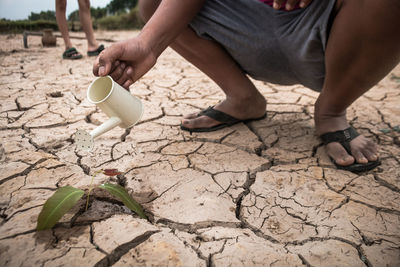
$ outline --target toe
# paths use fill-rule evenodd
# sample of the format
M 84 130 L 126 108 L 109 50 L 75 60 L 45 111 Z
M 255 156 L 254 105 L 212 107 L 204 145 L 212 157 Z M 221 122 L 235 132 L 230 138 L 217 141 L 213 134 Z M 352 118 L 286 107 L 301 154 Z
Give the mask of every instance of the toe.
M 354 157 L 356 162 L 359 163 L 364 164 L 368 163 L 368 159 L 365 157 L 363 152 L 359 150 L 352 150 L 352 154 Z
M 375 143 L 369 140 L 368 141 L 367 146 L 365 146 L 365 151 L 364 155 L 366 156 L 369 161 L 375 161 L 379 159 L 378 147 L 377 146 Z
M 186 119 L 186 118 L 182 120 L 181 123 L 182 125 L 188 128 L 193 128 L 192 123 L 193 125 L 193 120 L 195 119 Z
M 353 164 L 355 159 L 350 155 L 346 152 L 346 151 L 339 143 L 335 142 L 334 143 L 330 143 L 326 145 L 326 149 L 328 154 L 336 163 L 337 164 L 343 166 L 347 166 Z
M 182 120 L 182 124 L 184 127 L 193 129 L 196 128 L 205 128 L 212 127 L 220 123 L 214 120 L 209 117 L 205 116 L 199 116 L 201 117 L 196 116 L 196 117 L 192 119 L 188 119 L 186 118 Z
M 191 119 L 197 118 L 198 117 L 198 113 L 194 113 L 186 115 L 182 118 L 190 120 Z
M 356 137 L 351 143 L 352 150 L 352 154 L 354 157 L 357 163 L 365 164 L 369 162 L 370 161 L 374 161 L 378 160 L 378 155 L 377 148 L 376 144 L 371 141 L 363 136 Z
M 181 122 L 184 127 L 192 129 L 196 128 L 200 128 L 199 123 L 199 119 L 197 118 L 186 118 L 181 121 Z
M 379 157 L 376 151 L 368 149 L 364 150 L 366 151 L 363 151 L 364 156 L 366 157 L 368 161 L 377 161 Z

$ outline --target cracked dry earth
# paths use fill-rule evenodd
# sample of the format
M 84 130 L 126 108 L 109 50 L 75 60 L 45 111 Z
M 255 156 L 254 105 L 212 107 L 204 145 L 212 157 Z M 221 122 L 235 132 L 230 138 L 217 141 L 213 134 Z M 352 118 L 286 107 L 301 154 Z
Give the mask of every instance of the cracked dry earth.
M 314 131 L 312 114 L 316 93 L 300 86 L 279 86 L 255 81 L 256 85 L 268 100 L 268 119 L 247 124 L 241 124 L 212 133 L 188 134 L 179 129 L 181 116 L 214 104 L 223 99 L 223 94 L 209 79 L 171 50 L 166 51 L 153 69 L 131 88 L 131 92 L 141 98 L 145 107 L 144 118 L 130 130 L 116 128 L 99 137 L 91 153 L 76 151 L 72 138 L 77 129 L 92 130 L 107 118 L 86 99 L 86 88 L 94 78 L 91 72 L 93 57 L 71 62 L 61 59 L 63 48 L 61 38 L 56 48 L 42 48 L 39 37 L 29 37 L 29 49 L 22 48 L 22 35 L 0 35 L 1 160 L 0 166 L 0 266 L 303 266 L 400 266 L 400 133 L 400 67 L 395 68 L 389 75 L 350 108 L 348 116 L 354 126 L 361 132 L 379 143 L 382 165 L 374 171 L 360 175 L 336 169 L 329 160 Z M 110 181 L 123 185 L 143 206 L 150 220 L 141 219 L 115 199 L 98 190 L 94 191 L 88 211 L 84 211 L 84 198 L 51 230 L 35 232 L 36 220 L 45 201 L 60 187 L 68 185 L 88 190 L 92 172 L 103 168 L 118 168 L 123 174 L 113 178 L 96 175 L 95 185 Z M 138 32 L 98 32 L 96 36 L 122 40 Z M 79 51 L 86 52 L 86 42 L 73 40 Z

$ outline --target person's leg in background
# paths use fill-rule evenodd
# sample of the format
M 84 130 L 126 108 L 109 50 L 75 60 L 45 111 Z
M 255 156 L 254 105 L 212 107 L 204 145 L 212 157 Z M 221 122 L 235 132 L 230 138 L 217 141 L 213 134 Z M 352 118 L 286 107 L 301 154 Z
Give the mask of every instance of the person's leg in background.
M 85 33 L 87 39 L 88 45 L 88 51 L 96 51 L 99 47 L 99 45 L 95 38 L 93 28 L 91 17 L 90 8 L 90 1 L 88 0 L 78 0 L 79 8 L 79 15 L 82 28 Z M 101 52 L 102 49 L 101 49 L 96 55 Z
M 77 59 L 82 58 L 82 56 L 73 46 L 70 40 L 68 28 L 68 25 L 66 17 L 66 0 L 57 0 L 55 1 L 56 7 L 56 19 L 58 26 L 60 32 L 63 38 L 65 46 L 65 51 L 63 54 L 63 58 L 68 59 Z
M 59 31 L 60 31 L 64 41 L 65 47 L 67 49 L 72 47 L 72 44 L 69 37 L 68 26 L 68 24 L 66 18 L 66 0 L 56 0 L 56 20 L 58 25 Z

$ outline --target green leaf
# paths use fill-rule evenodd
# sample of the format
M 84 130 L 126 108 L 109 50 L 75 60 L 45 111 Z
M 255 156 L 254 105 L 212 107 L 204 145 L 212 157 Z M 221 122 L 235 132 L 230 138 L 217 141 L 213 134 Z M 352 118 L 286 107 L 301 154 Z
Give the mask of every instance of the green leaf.
M 397 76 L 393 74 L 392 75 L 390 79 L 396 81 L 396 82 L 400 82 L 400 76 Z
M 37 223 L 37 229 L 38 231 L 52 228 L 62 216 L 72 208 L 83 195 L 84 191 L 75 188 L 70 186 L 66 186 L 58 189 L 45 203 L 39 215 Z
M 126 206 L 130 209 L 136 213 L 142 218 L 147 219 L 146 215 L 144 214 L 143 209 L 140 204 L 135 201 L 128 193 L 125 189 L 125 188 L 117 184 L 110 184 L 106 183 L 108 184 L 103 184 L 99 186 L 101 188 L 106 190 L 111 194 L 116 197 L 120 199 L 124 204 Z
M 392 131 L 389 129 L 387 129 L 383 128 L 385 129 L 380 129 L 378 130 L 385 134 L 389 133 Z

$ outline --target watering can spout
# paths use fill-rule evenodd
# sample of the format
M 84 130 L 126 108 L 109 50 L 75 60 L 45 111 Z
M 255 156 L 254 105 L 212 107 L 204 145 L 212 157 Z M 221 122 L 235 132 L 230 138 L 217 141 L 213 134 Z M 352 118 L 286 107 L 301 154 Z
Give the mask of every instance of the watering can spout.
M 94 143 L 94 138 L 108 131 L 121 124 L 121 119 L 117 117 L 113 116 L 105 122 L 99 126 L 89 133 L 83 130 L 78 130 L 75 134 L 75 142 L 78 148 L 82 150 L 88 151 L 92 150 Z
M 121 124 L 121 119 L 117 117 L 112 117 L 110 118 L 102 124 L 89 133 L 93 139 L 102 134 L 108 131 Z

